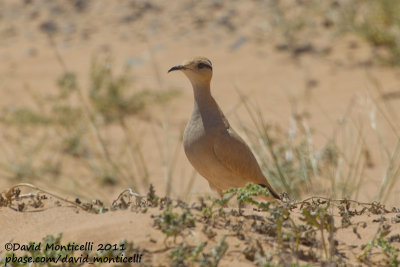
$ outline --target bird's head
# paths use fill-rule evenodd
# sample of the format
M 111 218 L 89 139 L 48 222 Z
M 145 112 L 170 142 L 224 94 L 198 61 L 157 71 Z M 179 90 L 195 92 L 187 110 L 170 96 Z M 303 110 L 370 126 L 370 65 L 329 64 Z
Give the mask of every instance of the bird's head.
M 175 66 L 169 69 L 167 73 L 178 70 L 183 72 L 188 78 L 191 82 L 193 86 L 200 85 L 204 85 L 208 84 L 209 86 L 212 76 L 212 64 L 210 60 L 204 57 L 196 57 L 189 60 L 184 61 L 184 63 L 180 65 Z

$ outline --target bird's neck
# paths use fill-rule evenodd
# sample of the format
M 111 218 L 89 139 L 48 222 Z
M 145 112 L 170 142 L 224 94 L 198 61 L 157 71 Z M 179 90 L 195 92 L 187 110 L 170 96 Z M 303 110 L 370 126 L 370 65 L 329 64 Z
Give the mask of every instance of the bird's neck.
M 210 85 L 209 83 L 201 82 L 192 82 L 193 89 L 195 98 L 198 97 L 210 97 L 211 95 L 210 89 Z
M 192 115 L 192 119 L 195 118 L 201 118 L 202 124 L 205 129 L 225 127 L 229 125 L 225 117 L 214 98 L 212 96 L 210 90 L 210 84 L 208 83 L 206 84 L 197 84 L 196 87 L 193 83 L 194 99 L 194 106 Z
M 209 82 L 205 82 L 202 81 L 198 82 L 192 82 L 194 97 L 194 101 L 196 105 L 210 104 L 215 101 L 214 100 L 211 94 L 210 88 L 210 84 Z

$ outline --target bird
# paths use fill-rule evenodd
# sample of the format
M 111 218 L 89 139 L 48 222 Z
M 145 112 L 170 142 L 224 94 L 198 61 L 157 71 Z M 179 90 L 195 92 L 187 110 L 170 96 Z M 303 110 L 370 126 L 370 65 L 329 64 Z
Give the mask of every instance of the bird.
M 180 65 L 173 66 L 167 72 L 179 71 L 183 72 L 190 81 L 193 88 L 194 102 L 193 110 L 190 118 L 185 128 L 183 136 L 183 144 L 185 153 L 189 161 L 198 173 L 208 181 L 210 188 L 216 191 L 222 197 L 225 190 L 244 187 L 247 183 L 251 182 L 260 186 L 268 189 L 270 193 L 270 197 L 263 197 L 267 200 L 280 199 L 278 194 L 269 183 L 263 173 L 254 155 L 249 147 L 230 125 L 228 121 L 211 93 L 210 87 L 213 71 L 212 63 L 208 58 L 198 56 L 185 61 Z

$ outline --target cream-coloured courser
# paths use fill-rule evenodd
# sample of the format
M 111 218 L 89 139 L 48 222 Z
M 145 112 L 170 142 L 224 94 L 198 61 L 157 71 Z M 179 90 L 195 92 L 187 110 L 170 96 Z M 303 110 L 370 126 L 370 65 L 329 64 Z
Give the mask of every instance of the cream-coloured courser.
M 210 90 L 210 84 L 212 76 L 212 65 L 209 59 L 202 57 L 196 57 L 187 61 L 180 65 L 172 67 L 168 72 L 179 70 L 183 72 L 188 78 L 192 84 L 194 95 L 194 108 L 190 119 L 185 129 L 183 138 L 184 148 L 187 157 L 196 170 L 204 177 L 208 180 L 210 187 L 215 190 L 222 196 L 222 191 L 232 188 L 244 187 L 249 181 L 267 188 L 272 195 L 269 199 L 275 198 L 279 199 L 279 195 L 275 192 L 263 174 L 251 150 L 238 134 L 233 130 L 225 116 L 212 96 Z

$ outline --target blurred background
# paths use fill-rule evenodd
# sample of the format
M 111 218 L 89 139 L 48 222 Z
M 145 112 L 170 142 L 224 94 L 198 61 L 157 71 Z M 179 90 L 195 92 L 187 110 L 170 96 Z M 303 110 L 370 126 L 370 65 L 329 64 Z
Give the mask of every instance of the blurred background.
M 109 204 L 124 189 L 129 187 L 144 194 L 152 183 L 158 194 L 190 201 L 206 194 L 214 195 L 203 178 L 196 174 L 184 155 L 182 144 L 182 134 L 193 105 L 192 89 L 188 80 L 178 72 L 167 75 L 167 69 L 197 55 L 208 57 L 213 63 L 212 93 L 234 127 L 251 146 L 271 184 L 280 192 L 285 191 L 294 199 L 318 196 L 398 203 L 400 166 L 400 0 L 308 1 L 237 0 L 233 1 L 157 1 L 143 0 L 121 1 L 91 0 L 1 0 L 0 5 L 0 185 L 1 190 L 18 183 L 29 183 L 69 197 L 97 198 Z

